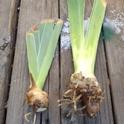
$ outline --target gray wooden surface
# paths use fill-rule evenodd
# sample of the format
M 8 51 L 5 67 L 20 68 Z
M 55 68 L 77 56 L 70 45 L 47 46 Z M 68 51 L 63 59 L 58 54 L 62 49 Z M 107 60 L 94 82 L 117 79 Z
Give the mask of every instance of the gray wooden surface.
M 11 78 L 12 63 L 13 59 L 13 55 L 15 40 L 16 29 L 17 23 L 17 7 L 20 1 L 16 0 L 15 7 L 14 5 L 12 9 L 11 7 L 11 3 L 12 4 L 10 0 L 0 0 L 0 124 L 3 124 L 5 121 L 5 116 L 7 104 L 7 101 L 9 92 L 9 86 Z
M 66 21 L 67 19 L 67 7 L 66 0 L 4 0 L 0 0 L 0 124 L 29 124 L 24 118 L 25 114 L 30 111 L 30 109 L 25 102 L 25 96 L 26 90 L 29 84 L 26 52 L 25 35 L 26 31 L 34 24 L 38 24 L 42 19 L 47 18 L 60 18 Z M 112 39 L 105 42 L 104 35 L 105 32 L 102 31 L 102 34 L 100 39 L 99 44 L 96 62 L 96 66 L 95 73 L 105 92 L 105 99 L 101 107 L 101 109 L 96 118 L 92 119 L 85 117 L 79 117 L 73 124 L 123 124 L 124 120 L 124 56 L 124 35 L 123 37 L 124 31 L 124 0 L 107 0 L 108 4 L 106 13 L 106 17 L 112 20 L 115 20 L 116 25 L 120 27 L 121 31 L 117 36 Z M 62 36 L 61 34 L 58 45 L 52 65 L 48 75 L 44 89 L 49 93 L 49 107 L 47 112 L 37 114 L 37 119 L 36 124 L 71 124 L 69 120 L 64 118 L 63 114 L 63 110 L 57 106 L 57 100 L 61 98 L 63 93 L 66 89 L 71 73 L 73 73 L 73 65 L 72 61 L 71 48 L 63 49 L 62 46 L 63 44 L 61 40 Z M 92 4 L 92 0 L 86 0 L 86 14 L 85 18 L 89 17 L 91 9 Z M 122 25 L 117 25 L 117 21 L 121 23 L 123 21 Z
M 115 122 L 118 124 L 120 124 L 124 123 L 124 89 L 124 55 L 124 39 L 121 37 L 124 37 L 124 25 L 122 25 L 121 27 L 121 31 L 119 35 L 120 36 L 115 37 L 114 39 L 110 40 L 105 44 L 106 52 L 108 67 L 109 77 L 110 79 L 111 91 L 113 103 L 113 109 Z M 109 7 L 106 14 L 107 16 L 108 17 L 115 20 L 116 18 L 117 20 L 116 22 L 120 24 L 121 22 L 121 20 L 123 23 L 124 24 L 124 20 L 122 21 L 121 19 L 121 15 L 123 20 L 124 18 L 124 0 L 118 0 L 120 1 L 112 0 L 108 0 L 108 5 Z M 114 11 L 112 15 L 112 10 L 116 11 L 115 12 Z M 118 15 L 118 20 L 117 17 L 117 13 Z

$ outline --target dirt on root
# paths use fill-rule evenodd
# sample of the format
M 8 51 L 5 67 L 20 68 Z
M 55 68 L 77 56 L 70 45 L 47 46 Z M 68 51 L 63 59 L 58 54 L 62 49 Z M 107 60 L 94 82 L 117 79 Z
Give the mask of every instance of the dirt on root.
M 75 73 L 74 75 L 73 73 L 70 80 L 71 82 L 68 88 L 68 89 L 64 94 L 62 99 L 57 102 L 59 102 L 59 106 L 66 107 L 64 108 L 69 109 L 65 112 L 67 113 L 66 115 L 67 117 L 74 114 L 86 115 L 90 117 L 95 117 L 97 113 L 98 113 L 100 109 L 100 105 L 104 97 L 103 94 L 103 92 L 100 86 L 95 77 L 91 78 L 89 77 L 85 77 L 81 74 L 83 73 Z

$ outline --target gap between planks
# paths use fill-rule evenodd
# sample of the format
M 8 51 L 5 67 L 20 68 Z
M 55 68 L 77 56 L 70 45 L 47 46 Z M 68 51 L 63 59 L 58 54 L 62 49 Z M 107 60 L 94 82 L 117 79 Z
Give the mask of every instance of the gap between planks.
M 123 73 L 124 71 L 123 65 L 124 59 L 124 43 L 122 39 L 121 40 L 121 36 L 123 36 L 124 28 L 124 26 L 122 26 L 121 25 L 121 30 L 120 34 L 119 34 L 115 37 L 105 42 L 105 47 L 107 60 L 109 76 L 111 84 L 110 82 L 110 85 L 112 98 L 113 104 L 113 108 L 114 120 L 116 124 L 122 124 L 124 121 L 124 111 L 123 113 L 124 105 L 124 81 L 123 83 L 124 77 Z M 120 18 L 120 17 L 124 19 L 124 2 L 123 0 L 117 0 L 119 1 L 113 0 L 107 0 L 109 6 L 107 10 L 106 15 L 108 18 L 111 18 L 111 20 L 115 20 L 116 18 L 116 23 L 121 23 Z M 122 13 L 123 15 L 121 15 Z M 122 24 L 124 25 L 124 23 Z

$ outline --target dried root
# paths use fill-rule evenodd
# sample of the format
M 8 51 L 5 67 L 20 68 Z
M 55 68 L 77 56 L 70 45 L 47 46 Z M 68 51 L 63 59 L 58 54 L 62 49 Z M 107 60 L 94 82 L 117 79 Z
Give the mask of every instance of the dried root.
M 70 85 L 68 89 L 64 94 L 62 99 L 58 101 L 60 106 L 64 106 L 65 105 L 70 107 L 71 105 L 71 108 L 68 113 L 68 115 L 75 113 L 81 113 L 85 115 L 87 115 L 91 117 L 94 117 L 100 109 L 100 105 L 103 99 L 103 92 L 97 81 L 95 77 L 91 78 L 87 78 L 82 76 L 82 73 L 74 73 L 76 74 L 72 74 L 71 79 L 70 78 L 71 82 Z

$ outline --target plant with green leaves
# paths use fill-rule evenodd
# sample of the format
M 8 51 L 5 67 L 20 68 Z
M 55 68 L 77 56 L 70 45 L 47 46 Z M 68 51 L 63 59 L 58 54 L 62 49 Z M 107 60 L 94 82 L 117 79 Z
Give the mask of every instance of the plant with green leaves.
M 32 27 L 26 34 L 26 40 L 27 52 L 28 62 L 29 72 L 30 82 L 30 86 L 28 90 L 26 95 L 27 97 L 27 103 L 33 107 L 36 111 L 45 111 L 48 106 L 48 95 L 44 90 L 43 92 L 43 87 L 51 64 L 54 56 L 55 51 L 57 44 L 58 39 L 60 34 L 63 23 L 63 21 L 59 19 L 55 20 L 51 19 L 46 19 L 48 20 L 43 20 L 39 25 L 35 26 Z
M 106 7 L 106 1 L 104 0 L 94 0 L 93 5 L 92 11 L 90 17 L 90 19 L 87 32 L 85 34 L 84 29 L 84 16 L 85 4 L 85 0 L 67 0 L 68 9 L 68 13 L 70 26 L 70 33 L 72 50 L 74 66 L 74 73 L 71 75 L 69 88 L 64 94 L 62 99 L 58 101 L 60 106 L 65 105 L 73 106 L 72 107 L 69 113 L 70 114 L 75 113 L 79 113 L 78 111 L 82 112 L 90 116 L 90 117 L 94 117 L 99 110 L 100 108 L 100 104 L 103 98 L 103 92 L 101 87 L 97 80 L 95 75 L 94 72 L 95 62 L 97 50 L 98 43 L 102 25 L 105 13 Z

